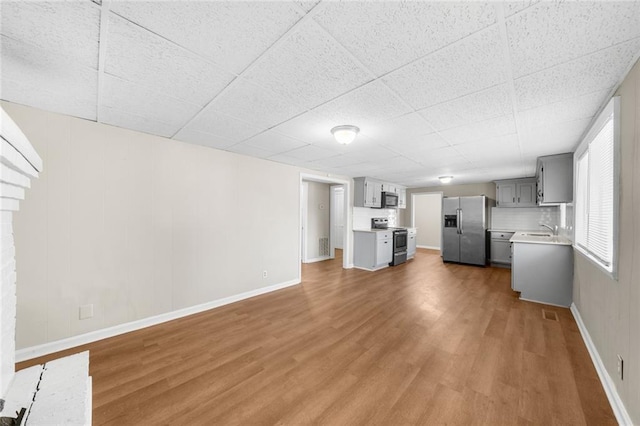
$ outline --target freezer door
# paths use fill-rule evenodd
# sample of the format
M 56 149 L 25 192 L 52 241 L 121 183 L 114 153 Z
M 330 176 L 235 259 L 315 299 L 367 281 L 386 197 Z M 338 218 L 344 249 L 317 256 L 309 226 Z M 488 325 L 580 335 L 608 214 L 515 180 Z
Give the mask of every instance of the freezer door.
M 442 252 L 443 261 L 460 262 L 460 238 L 459 231 L 460 223 L 458 220 L 455 226 L 443 227 Z M 458 197 L 447 198 L 443 198 L 442 216 L 458 216 L 460 206 Z
M 472 197 L 460 197 L 460 227 L 461 231 L 460 240 L 460 262 L 469 264 L 482 265 L 486 264 L 486 196 L 474 196 Z

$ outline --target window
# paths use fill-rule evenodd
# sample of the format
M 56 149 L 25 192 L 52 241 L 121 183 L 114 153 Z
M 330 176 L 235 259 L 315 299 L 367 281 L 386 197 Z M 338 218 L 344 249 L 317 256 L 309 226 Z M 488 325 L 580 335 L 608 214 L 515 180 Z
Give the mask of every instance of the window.
M 619 128 L 619 98 L 613 98 L 599 116 L 574 155 L 575 167 L 575 247 L 581 252 L 612 276 L 616 276 L 617 250 L 618 165 L 617 167 Z

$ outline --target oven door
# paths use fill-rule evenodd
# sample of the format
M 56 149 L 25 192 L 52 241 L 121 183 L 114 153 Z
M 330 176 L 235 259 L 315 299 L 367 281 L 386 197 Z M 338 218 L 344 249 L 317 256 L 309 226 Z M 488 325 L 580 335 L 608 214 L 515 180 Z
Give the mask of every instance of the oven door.
M 394 253 L 405 251 L 407 250 L 408 237 L 408 233 L 405 229 L 401 231 L 394 231 L 393 237 L 394 247 Z

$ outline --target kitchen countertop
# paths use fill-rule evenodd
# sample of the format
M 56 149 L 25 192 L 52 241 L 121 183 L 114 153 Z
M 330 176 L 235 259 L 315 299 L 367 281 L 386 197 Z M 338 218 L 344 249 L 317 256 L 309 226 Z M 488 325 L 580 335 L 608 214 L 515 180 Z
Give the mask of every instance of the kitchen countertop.
M 354 232 L 370 232 L 368 233 L 382 232 L 393 231 L 390 229 L 353 229 Z
M 527 243 L 540 244 L 563 245 L 572 245 L 572 241 L 565 237 L 561 236 L 555 236 L 548 232 L 534 231 L 520 231 L 515 233 L 513 237 L 509 241 L 513 243 Z M 537 235 L 530 235 L 535 234 Z

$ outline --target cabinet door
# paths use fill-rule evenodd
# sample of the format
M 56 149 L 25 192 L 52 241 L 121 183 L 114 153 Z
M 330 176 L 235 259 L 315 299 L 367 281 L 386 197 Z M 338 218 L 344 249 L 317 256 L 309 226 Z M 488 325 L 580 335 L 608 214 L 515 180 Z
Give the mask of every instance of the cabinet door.
M 497 206 L 502 207 L 513 207 L 517 205 L 516 198 L 516 183 L 504 183 L 497 185 L 496 192 L 497 190 Z
M 400 189 L 398 192 L 398 208 L 405 209 L 406 209 L 406 189 Z
M 511 264 L 511 243 L 507 240 L 491 240 L 491 262 Z
M 390 263 L 393 259 L 393 240 L 386 239 L 388 240 L 381 240 L 377 242 L 376 258 L 376 262 L 377 266 L 384 265 Z
M 532 207 L 536 206 L 536 182 L 529 182 L 517 184 L 517 199 L 516 201 L 519 207 Z
M 416 235 L 409 234 L 408 237 L 407 251 L 407 255 L 408 257 L 412 257 L 415 255 L 416 251 L 416 247 L 417 243 L 416 239 Z
M 369 181 L 365 181 L 364 186 L 365 184 L 364 199 L 364 206 L 367 207 L 375 207 L 375 192 L 376 190 L 374 182 Z
M 371 187 L 372 191 L 371 195 L 372 199 L 372 203 L 370 207 L 377 207 L 377 208 L 381 207 L 381 200 L 382 184 L 377 182 L 369 182 L 369 186 Z

